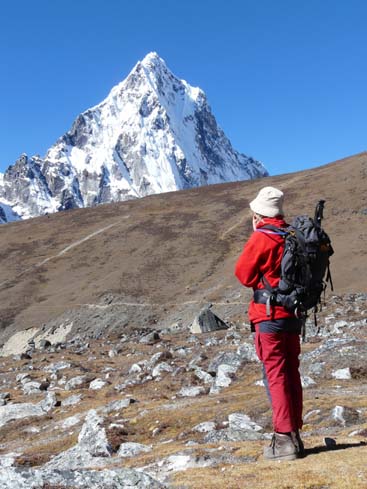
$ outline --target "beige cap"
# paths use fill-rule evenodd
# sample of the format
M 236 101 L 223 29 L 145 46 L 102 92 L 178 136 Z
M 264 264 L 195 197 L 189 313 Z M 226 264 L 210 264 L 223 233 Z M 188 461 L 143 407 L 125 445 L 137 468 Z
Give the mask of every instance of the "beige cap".
M 274 217 L 278 215 L 284 216 L 283 205 L 284 196 L 283 192 L 273 187 L 268 186 L 261 189 L 255 199 L 249 204 L 252 211 L 263 216 L 270 217 Z

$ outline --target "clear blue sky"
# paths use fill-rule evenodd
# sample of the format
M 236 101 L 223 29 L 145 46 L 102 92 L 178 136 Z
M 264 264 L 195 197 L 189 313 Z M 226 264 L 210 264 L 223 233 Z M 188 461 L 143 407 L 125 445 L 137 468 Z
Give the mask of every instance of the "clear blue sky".
M 115 84 L 125 78 L 136 62 L 151 51 L 156 51 L 177 76 L 204 90 L 218 122 L 237 150 L 261 160 L 272 175 L 315 166 L 363 151 L 367 148 L 367 2 L 363 0 L 187 0 L 13 0 L 2 2 L 0 18 L 0 171 L 4 171 L 23 152 L 43 155 L 56 139 L 69 129 L 75 117 L 82 111 L 100 102 Z

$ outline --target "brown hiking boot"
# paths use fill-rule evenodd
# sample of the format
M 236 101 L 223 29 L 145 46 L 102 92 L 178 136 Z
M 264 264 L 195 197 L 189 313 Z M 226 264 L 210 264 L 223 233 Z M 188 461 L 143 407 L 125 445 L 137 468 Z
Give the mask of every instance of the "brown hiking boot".
M 299 457 L 304 457 L 305 455 L 305 451 L 303 442 L 300 436 L 300 434 L 298 430 L 296 431 L 291 433 L 292 438 L 297 450 L 297 453 Z
M 291 435 L 286 434 L 274 433 L 270 446 L 264 448 L 264 458 L 270 460 L 293 460 L 297 458 L 297 448 L 294 443 Z

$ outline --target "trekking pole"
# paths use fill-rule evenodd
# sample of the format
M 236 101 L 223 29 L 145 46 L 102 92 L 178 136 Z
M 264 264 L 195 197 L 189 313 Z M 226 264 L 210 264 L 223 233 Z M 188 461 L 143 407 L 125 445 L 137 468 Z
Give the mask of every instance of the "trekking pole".
M 320 227 L 321 223 L 321 222 L 324 217 L 323 215 L 325 200 L 320 200 L 317 204 L 316 206 L 314 220 Z

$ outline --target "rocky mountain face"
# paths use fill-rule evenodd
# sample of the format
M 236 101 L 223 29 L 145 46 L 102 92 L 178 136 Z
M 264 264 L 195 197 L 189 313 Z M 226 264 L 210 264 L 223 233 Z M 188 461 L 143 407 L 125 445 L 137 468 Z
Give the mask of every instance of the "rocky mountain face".
M 15 214 L 23 218 L 28 218 L 67 209 L 94 206 L 103 203 L 127 200 L 153 194 L 217 183 L 250 179 L 268 175 L 261 163 L 234 150 L 229 140 L 218 126 L 202 90 L 191 86 L 171 73 L 162 59 L 155 53 L 150 53 L 136 65 L 126 79 L 112 89 L 107 98 L 98 105 L 87 110 L 78 116 L 69 131 L 50 148 L 44 158 L 22 155 L 0 178 L 0 202 L 10 206 Z M 5 218 L 0 216 L 4 222 L 12 219 L 8 212 Z

